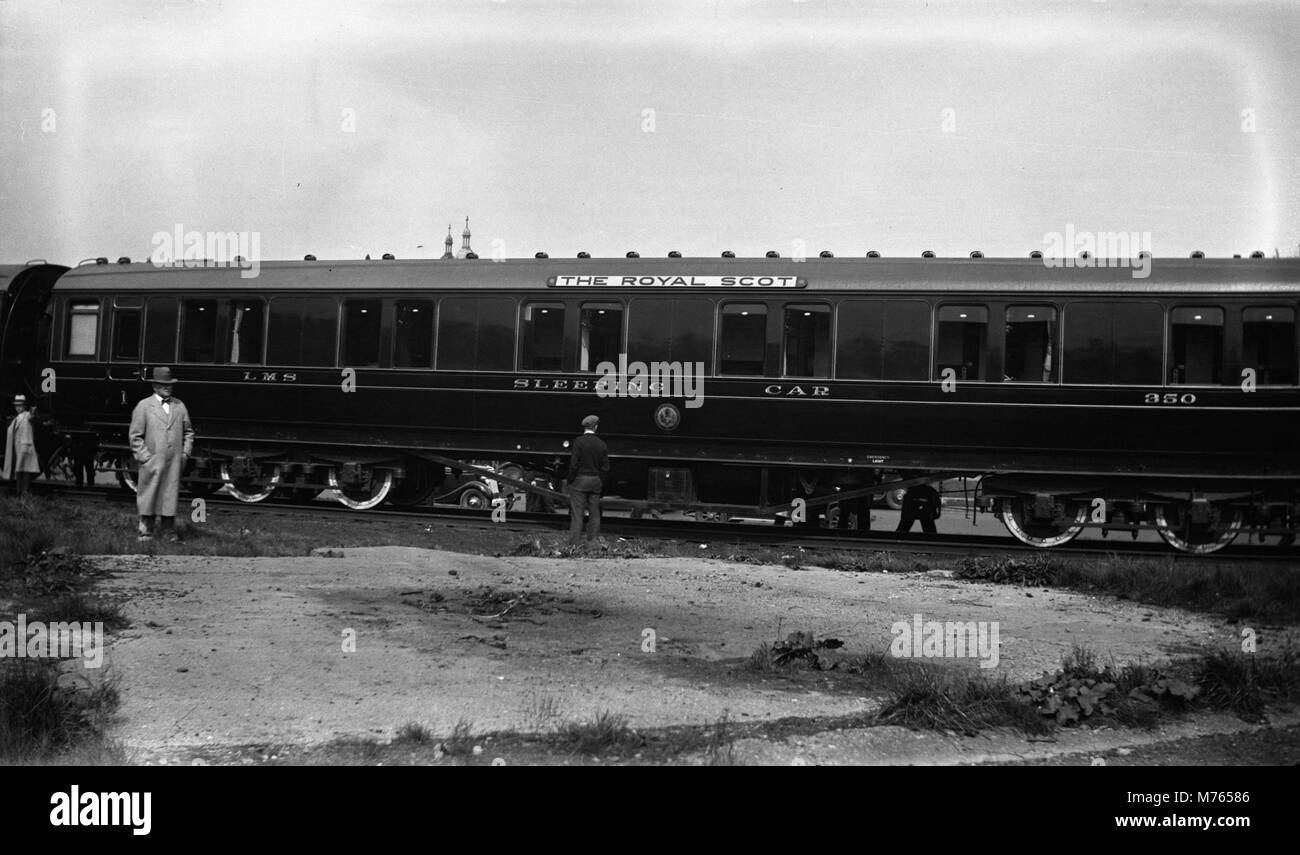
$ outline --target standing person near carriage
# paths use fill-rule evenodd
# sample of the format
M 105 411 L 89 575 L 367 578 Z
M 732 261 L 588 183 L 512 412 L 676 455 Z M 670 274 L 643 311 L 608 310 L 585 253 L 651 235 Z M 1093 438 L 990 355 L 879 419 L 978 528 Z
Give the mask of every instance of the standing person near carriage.
M 0 479 L 14 481 L 14 494 L 20 496 L 26 494 L 34 477 L 40 472 L 40 465 L 35 446 L 35 437 L 32 420 L 34 412 L 29 411 L 25 395 L 19 394 L 12 399 L 15 415 L 6 430 L 5 439 L 3 469 L 0 469 Z
M 146 541 L 152 539 L 155 514 L 159 519 L 160 534 L 170 543 L 180 540 L 174 526 L 181 475 L 191 452 L 195 434 L 185 404 L 172 396 L 172 388 L 176 381 L 169 367 L 155 367 L 151 378 L 154 394 L 140 401 L 133 411 L 129 435 L 132 452 L 140 466 L 137 487 L 137 504 L 139 516 L 139 540 Z
M 590 414 L 582 420 L 583 434 L 574 441 L 571 448 L 571 458 L 568 472 L 570 503 L 570 542 L 576 544 L 582 532 L 584 511 L 589 511 L 590 517 L 587 527 L 587 539 L 604 545 L 600 538 L 600 498 L 605 479 L 609 473 L 609 467 L 607 446 L 596 434 L 599 424 L 599 417 Z

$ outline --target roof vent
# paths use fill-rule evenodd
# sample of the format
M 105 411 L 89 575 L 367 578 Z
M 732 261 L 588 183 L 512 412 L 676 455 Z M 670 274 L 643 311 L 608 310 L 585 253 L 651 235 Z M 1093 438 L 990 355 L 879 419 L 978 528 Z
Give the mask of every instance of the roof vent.
M 638 252 L 634 251 L 630 251 L 626 253 L 626 258 L 639 258 L 640 256 Z
M 674 250 L 669 252 L 668 255 L 669 258 L 681 258 L 682 254 L 678 251 Z
M 1138 256 L 1140 258 L 1138 259 L 1151 258 L 1151 251 L 1140 251 Z
M 734 251 L 727 250 L 722 252 L 721 257 L 724 258 L 736 258 Z
M 1260 259 L 1265 258 L 1264 251 L 1256 250 L 1251 253 L 1250 257 L 1253 259 Z
M 1191 252 L 1190 258 L 1195 259 L 1203 259 L 1205 256 L 1204 252 L 1199 250 Z
M 770 250 L 766 252 L 766 258 L 780 258 L 780 253 L 774 250 Z
M 1241 259 L 1242 256 L 1238 253 L 1233 255 L 1233 259 Z
M 537 259 L 546 259 L 550 256 L 545 252 L 536 252 L 534 257 Z
M 118 258 L 117 263 L 122 264 L 131 264 L 131 260 L 128 256 L 123 256 Z
M 982 251 L 976 250 L 971 252 L 969 257 L 973 259 L 979 259 L 984 257 Z
M 1042 251 L 1035 250 L 1030 252 L 1029 257 L 1032 259 L 1041 259 L 1043 256 Z
M 381 260 L 395 260 L 395 256 L 391 253 L 384 253 Z
M 1087 250 L 1082 250 L 1078 255 L 1079 260 L 1086 260 L 1092 258 L 1091 253 Z
M 582 259 L 587 259 L 591 258 L 590 253 L 585 251 L 581 251 L 577 254 L 577 258 Z
M 922 258 L 931 259 L 936 257 L 934 251 L 927 250 L 922 252 Z
M 829 250 L 823 250 L 819 253 L 819 257 L 824 258 L 834 258 L 834 253 Z
M 313 254 L 306 254 L 303 259 L 305 261 L 316 261 L 317 257 Z
M 882 256 L 878 251 L 872 250 L 866 253 L 866 258 L 879 258 Z
M 97 257 L 95 261 L 96 265 L 108 265 L 108 257 Z
M 478 254 L 471 251 L 466 254 L 465 258 L 468 260 L 475 260 L 479 259 Z

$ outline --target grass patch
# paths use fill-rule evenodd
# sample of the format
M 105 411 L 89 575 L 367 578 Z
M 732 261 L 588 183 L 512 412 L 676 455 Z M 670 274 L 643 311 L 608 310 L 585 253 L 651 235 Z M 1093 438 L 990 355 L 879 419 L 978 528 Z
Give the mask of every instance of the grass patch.
M 100 672 L 95 679 L 77 677 L 62 670 L 57 660 L 0 660 L 0 763 L 101 762 L 120 764 L 126 762 L 125 752 L 120 745 L 106 738 L 105 731 L 120 703 L 117 677 Z
M 834 552 L 819 560 L 818 563 L 829 568 L 849 572 L 886 573 L 921 573 L 930 571 L 930 566 L 907 553 L 890 550 L 878 550 L 867 554 L 851 552 Z
M 394 743 L 420 745 L 430 743 L 433 738 L 432 733 L 421 724 L 412 722 L 404 725 L 399 729 L 394 739 Z
M 621 751 L 639 747 L 644 744 L 644 739 L 630 727 L 626 716 L 606 709 L 598 713 L 594 719 L 587 721 L 566 723 L 559 730 L 559 736 L 577 752 L 587 754 L 598 754 Z
M 877 718 L 878 722 L 915 728 L 957 732 L 970 735 L 992 728 L 1013 728 L 1029 734 L 1045 734 L 1052 728 L 1017 692 L 1017 688 L 1005 680 L 972 679 L 929 664 L 909 662 L 891 669 L 891 691 Z
M 1262 720 L 1266 704 L 1295 700 L 1300 694 L 1300 658 L 1292 650 L 1277 656 L 1265 656 L 1222 650 L 1207 655 L 1196 664 L 1195 677 L 1201 689 L 1204 702 L 1213 708 L 1230 710 L 1247 720 Z

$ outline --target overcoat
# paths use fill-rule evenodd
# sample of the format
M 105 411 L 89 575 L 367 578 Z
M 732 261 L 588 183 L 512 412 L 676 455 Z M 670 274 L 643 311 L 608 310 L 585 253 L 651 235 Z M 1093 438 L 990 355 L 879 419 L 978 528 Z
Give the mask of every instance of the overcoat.
M 137 505 L 140 516 L 175 516 L 181 475 L 186 460 L 192 452 L 194 431 L 185 405 L 174 396 L 167 401 L 171 414 L 165 413 L 158 396 L 152 395 L 137 404 L 133 412 L 129 433 L 131 449 L 140 466 L 137 484 Z
M 7 480 L 15 479 L 17 473 L 21 472 L 40 473 L 40 466 L 35 447 L 30 412 L 21 412 L 15 416 L 6 431 L 3 467 L 0 471 L 0 479 Z

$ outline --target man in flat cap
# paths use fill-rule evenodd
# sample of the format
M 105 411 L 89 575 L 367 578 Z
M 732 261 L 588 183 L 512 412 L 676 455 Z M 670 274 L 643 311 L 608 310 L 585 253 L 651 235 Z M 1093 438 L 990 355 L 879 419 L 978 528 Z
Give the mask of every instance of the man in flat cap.
M 571 457 L 568 471 L 570 503 L 570 543 L 576 544 L 582 531 L 584 512 L 589 511 L 590 517 L 587 529 L 587 541 L 598 541 L 600 532 L 600 497 L 604 481 L 609 472 L 607 446 L 596 434 L 600 419 L 593 414 L 582 419 L 583 434 L 574 441 L 571 448 Z
M 35 438 L 31 419 L 33 414 L 28 410 L 26 395 L 18 394 L 13 398 L 14 417 L 6 430 L 3 467 L 0 471 L 0 479 L 15 481 L 14 492 L 20 497 L 26 493 L 33 479 L 40 471 L 39 459 L 35 447 Z
M 174 524 L 181 474 L 191 453 L 195 434 L 185 404 L 172 396 L 172 387 L 176 381 L 169 367 L 154 367 L 151 380 L 155 393 L 139 402 L 133 412 L 129 434 L 131 449 L 140 466 L 137 488 L 137 504 L 139 516 L 139 540 L 146 541 L 152 539 L 154 516 L 158 515 L 160 532 L 169 543 L 179 540 Z

